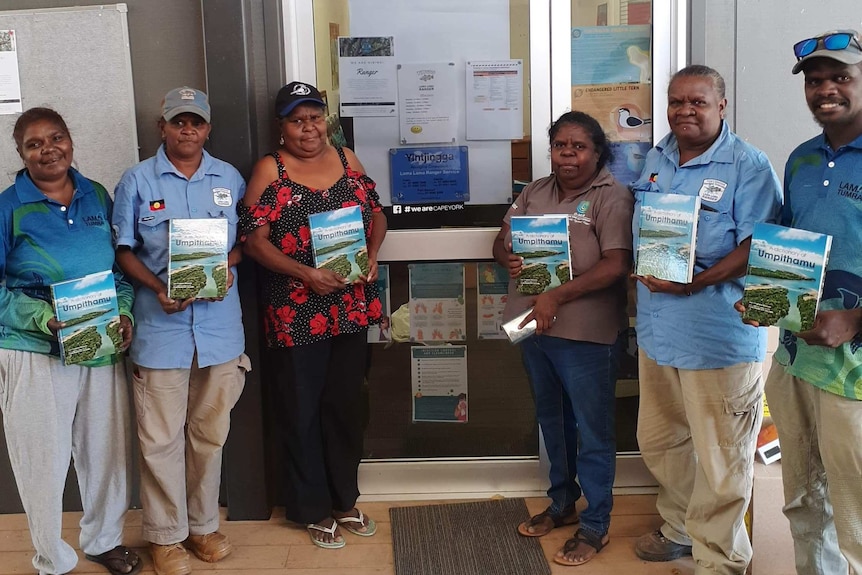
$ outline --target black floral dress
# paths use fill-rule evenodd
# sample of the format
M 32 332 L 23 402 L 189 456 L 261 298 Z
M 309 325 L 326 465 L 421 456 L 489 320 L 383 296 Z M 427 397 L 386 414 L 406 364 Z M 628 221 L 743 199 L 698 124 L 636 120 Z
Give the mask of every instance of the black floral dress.
M 350 168 L 343 149 L 336 148 L 344 168 L 344 174 L 333 186 L 324 190 L 314 190 L 291 180 L 278 153 L 272 153 L 278 167 L 278 178 L 267 187 L 255 205 L 240 208 L 240 227 L 243 237 L 262 225 L 270 224 L 269 241 L 284 253 L 304 265 L 314 267 L 308 215 L 356 205 L 360 206 L 367 240 L 371 237 L 373 213 L 382 210 L 374 181 L 369 177 Z M 263 290 L 263 300 L 265 304 L 264 324 L 268 347 L 284 348 L 318 342 L 334 336 L 366 330 L 369 324 L 380 323 L 382 308 L 375 284 L 353 284 L 338 292 L 326 295 L 319 295 L 305 285 L 299 278 L 265 270 Z

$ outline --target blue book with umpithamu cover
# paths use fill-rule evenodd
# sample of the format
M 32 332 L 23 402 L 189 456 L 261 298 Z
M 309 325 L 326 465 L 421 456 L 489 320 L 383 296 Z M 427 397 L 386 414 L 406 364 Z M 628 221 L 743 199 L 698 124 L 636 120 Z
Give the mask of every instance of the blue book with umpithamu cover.
M 770 224 L 759 223 L 754 226 L 752 237 L 742 303 L 746 309 L 743 318 L 755 321 L 762 326 L 774 325 L 795 332 L 812 329 L 822 289 L 832 238 L 828 235 Z
M 334 210 L 309 215 L 309 222 L 315 267 L 321 269 L 329 269 L 344 277 L 348 283 L 353 283 L 361 276 L 367 276 L 369 270 L 368 255 L 362 215 L 359 206 L 350 206 Z
M 116 354 L 122 343 L 117 297 L 113 273 L 109 270 L 88 275 L 81 278 L 56 283 L 51 285 L 52 298 L 56 319 L 66 325 L 57 332 L 63 362 L 68 365 Z
M 638 276 L 652 276 L 659 279 L 680 283 L 691 283 L 694 266 L 697 224 L 701 197 L 657 192 L 643 192 L 640 210 L 635 271 Z
M 520 256 L 523 260 L 521 272 L 516 281 L 516 288 L 519 293 L 527 295 L 537 295 L 555 288 L 571 280 L 571 264 L 567 214 L 556 215 L 514 216 L 510 218 L 512 253 Z

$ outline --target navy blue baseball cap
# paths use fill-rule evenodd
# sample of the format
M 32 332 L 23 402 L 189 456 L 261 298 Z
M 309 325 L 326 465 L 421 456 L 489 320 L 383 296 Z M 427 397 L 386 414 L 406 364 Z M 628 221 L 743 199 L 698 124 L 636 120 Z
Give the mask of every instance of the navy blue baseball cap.
M 309 84 L 298 82 L 291 82 L 280 89 L 277 95 L 275 103 L 275 113 L 277 118 L 282 118 L 290 114 L 297 105 L 304 103 L 314 103 L 324 107 L 326 104 L 317 88 Z

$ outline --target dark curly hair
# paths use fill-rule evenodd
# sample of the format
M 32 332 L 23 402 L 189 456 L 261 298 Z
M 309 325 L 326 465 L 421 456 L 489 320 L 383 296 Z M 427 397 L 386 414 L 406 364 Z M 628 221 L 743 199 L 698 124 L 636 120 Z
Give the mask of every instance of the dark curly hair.
M 549 139 L 552 142 L 561 128 L 566 125 L 573 125 L 578 126 L 585 130 L 589 136 L 599 156 L 597 165 L 597 169 L 600 170 L 614 158 L 610 148 L 607 137 L 600 125 L 598 121 L 588 114 L 580 111 L 570 111 L 560 116 L 551 126 L 548 133 Z
M 63 131 L 67 136 L 71 136 L 69 130 L 64 120 L 60 114 L 52 109 L 44 107 L 34 107 L 23 112 L 16 122 L 14 126 L 12 135 L 17 147 L 20 149 L 23 143 L 23 137 L 26 130 L 29 126 L 37 122 L 45 120 L 50 121 Z

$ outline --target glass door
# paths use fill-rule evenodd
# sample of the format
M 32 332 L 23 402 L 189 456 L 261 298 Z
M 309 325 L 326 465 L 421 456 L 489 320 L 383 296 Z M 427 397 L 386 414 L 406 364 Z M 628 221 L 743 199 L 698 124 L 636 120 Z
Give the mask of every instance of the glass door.
M 597 35 L 599 25 L 618 35 L 647 35 L 632 58 L 645 75 L 632 84 L 640 84 L 637 117 L 649 120 L 654 85 L 666 86 L 666 78 L 677 66 L 671 59 L 672 24 L 681 9 L 667 0 L 648 2 L 573 0 L 571 4 L 549 0 L 435 0 L 419 3 L 390 0 L 283 0 L 287 78 L 313 83 L 327 95 L 333 137 L 353 148 L 377 186 L 391 227 L 378 259 L 388 265 L 390 334 L 375 333 L 367 376 L 365 457 L 360 468 L 363 495 L 368 498 L 416 498 L 458 494 L 515 496 L 544 494 L 546 476 L 533 404 L 518 348 L 482 329 L 491 311 L 483 297 L 482 278 L 491 260 L 491 246 L 507 207 L 525 183 L 550 173 L 547 131 L 552 119 L 575 106 L 575 94 L 584 73 L 572 59 L 579 53 L 573 41 L 576 30 Z M 440 308 L 441 314 L 463 314 L 463 334 L 444 320 L 439 343 L 405 325 L 404 315 L 426 316 L 410 295 L 438 263 L 454 263 L 461 280 L 461 311 Z M 620 452 L 616 485 L 626 487 L 648 486 L 654 482 L 640 462 L 634 437 L 637 406 L 637 376 L 630 363 L 618 387 Z M 439 183 L 430 195 L 411 197 L 414 189 L 432 181 L 413 172 L 402 182 L 394 159 L 413 153 L 415 157 L 451 154 L 463 161 L 453 171 L 469 181 L 467 196 L 445 196 L 450 182 Z M 420 362 L 426 352 L 432 356 L 441 350 L 466 356 L 450 363 Z M 646 145 L 665 128 L 657 113 L 650 127 L 639 134 Z M 437 93 L 426 99 L 407 74 L 425 76 L 419 86 Z M 471 121 L 489 109 L 494 119 L 478 127 Z M 436 384 L 440 379 L 452 378 L 448 390 Z M 378 343 L 392 334 L 402 342 Z M 468 406 L 457 416 L 460 395 Z M 371 74 L 381 82 L 370 82 L 360 74 Z M 654 46 L 656 37 L 663 38 L 661 51 Z M 422 140 L 434 130 L 438 136 Z
M 614 158 L 609 168 L 620 182 L 630 185 L 638 178 L 646 151 L 669 131 L 666 118 L 666 89 L 672 72 L 684 66 L 686 61 L 686 3 L 664 0 L 571 0 L 551 3 L 552 83 L 552 116 L 556 117 L 569 109 L 587 112 L 599 121 L 611 142 Z M 617 385 L 617 472 L 616 487 L 638 487 L 652 485 L 654 481 L 640 459 L 636 436 L 638 397 L 637 351 L 634 300 L 634 284 L 630 285 L 628 343 L 622 355 Z

